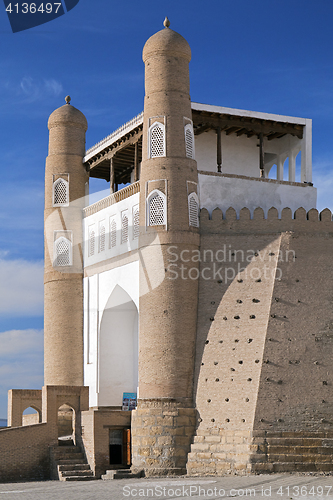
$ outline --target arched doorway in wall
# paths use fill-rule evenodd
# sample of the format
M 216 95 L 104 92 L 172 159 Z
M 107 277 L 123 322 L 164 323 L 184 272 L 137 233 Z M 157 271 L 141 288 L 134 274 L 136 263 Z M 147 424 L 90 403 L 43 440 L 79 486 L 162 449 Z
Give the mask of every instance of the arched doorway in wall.
M 22 425 L 24 426 L 36 424 L 41 422 L 42 421 L 42 417 L 41 412 L 40 410 L 32 406 L 30 406 L 23 411 L 22 418 Z
M 136 305 L 126 291 L 117 284 L 108 300 L 104 310 L 100 326 L 99 357 L 99 395 L 98 406 L 122 406 L 122 397 L 124 392 L 136 393 L 138 384 L 138 311 Z
M 58 426 L 58 437 L 62 444 L 67 444 L 67 442 L 73 441 L 74 443 L 75 437 L 75 431 L 74 433 L 75 425 L 75 411 L 71 406 L 67 404 L 62 404 L 58 409 L 58 418 L 57 422 Z

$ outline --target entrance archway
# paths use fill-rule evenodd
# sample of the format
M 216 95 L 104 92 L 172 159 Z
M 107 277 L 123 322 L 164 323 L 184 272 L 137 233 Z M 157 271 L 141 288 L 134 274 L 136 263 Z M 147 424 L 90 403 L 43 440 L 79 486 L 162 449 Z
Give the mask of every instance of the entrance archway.
M 99 365 L 99 406 L 122 406 L 122 397 L 124 392 L 136 393 L 138 384 L 138 311 L 136 305 L 126 291 L 118 285 L 114 289 L 109 298 L 103 313 L 100 328 Z
M 75 420 L 75 411 L 71 406 L 67 404 L 62 404 L 58 409 L 58 438 L 63 438 L 64 441 L 68 440 L 74 438 Z

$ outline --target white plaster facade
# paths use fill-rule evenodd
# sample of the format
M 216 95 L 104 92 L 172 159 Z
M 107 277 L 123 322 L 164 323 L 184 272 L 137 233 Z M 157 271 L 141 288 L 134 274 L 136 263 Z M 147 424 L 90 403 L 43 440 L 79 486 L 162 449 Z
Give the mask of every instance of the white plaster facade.
M 138 285 L 139 271 L 138 260 L 122 266 L 121 257 L 136 252 L 138 247 L 138 235 L 135 229 L 135 214 L 139 207 L 139 192 L 129 197 L 100 210 L 92 204 L 88 209 L 95 213 L 84 218 L 84 263 L 86 271 L 91 265 L 95 268 L 84 280 L 84 383 L 89 386 L 90 407 L 109 406 L 121 406 L 123 392 L 137 392 L 138 380 L 138 319 L 139 297 Z M 94 253 L 90 254 L 90 244 L 89 235 L 93 229 L 95 238 Z M 107 261 L 113 261 L 112 269 L 103 271 L 102 265 Z M 124 238 L 123 216 L 127 217 L 127 230 Z M 101 250 L 101 238 L 103 234 L 104 243 Z M 107 206 L 108 197 L 102 201 Z M 104 206 L 99 201 L 96 206 Z M 101 235 L 102 226 L 104 230 Z
M 135 231 L 136 224 L 134 219 L 136 212 L 139 208 L 139 192 L 133 195 L 96 212 L 84 218 L 84 267 L 86 267 L 99 263 L 108 259 L 117 257 L 138 248 L 138 235 Z M 94 253 L 89 251 L 89 240 L 92 230 L 94 231 L 95 243 Z M 105 241 L 104 247 L 101 249 L 101 232 L 102 224 L 104 224 L 105 231 L 104 235 Z M 124 232 L 123 221 L 124 216 L 127 217 L 127 229 L 128 227 L 127 237 L 122 233 Z M 87 207 L 94 212 L 94 205 L 100 205 L 101 201 Z M 107 205 L 108 197 L 103 200 Z M 112 224 L 115 229 L 115 235 L 112 230 Z
M 137 260 L 128 264 L 84 278 L 84 385 L 89 386 L 89 407 L 112 406 L 121 406 L 123 392 L 137 392 L 138 380 L 138 321 L 139 299 L 139 264 Z
M 264 209 L 265 217 L 271 207 L 277 208 L 280 217 L 282 209 L 288 207 L 294 212 L 301 207 L 305 208 L 307 211 L 316 207 L 317 189 L 307 184 L 296 183 L 292 185 L 288 182 L 267 179 L 238 177 L 224 174 L 199 172 L 200 208 L 206 208 L 211 214 L 214 209 L 218 207 L 224 212 L 230 207 L 235 208 L 238 217 L 241 209 L 245 207 L 249 209 L 252 215 L 255 208 L 260 207 Z

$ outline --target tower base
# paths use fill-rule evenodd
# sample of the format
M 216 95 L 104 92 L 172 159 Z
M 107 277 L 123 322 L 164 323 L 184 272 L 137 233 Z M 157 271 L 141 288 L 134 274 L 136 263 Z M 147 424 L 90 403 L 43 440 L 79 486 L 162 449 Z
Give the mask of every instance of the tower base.
M 132 471 L 135 472 L 143 469 L 146 477 L 153 476 L 179 475 L 186 474 L 186 468 L 187 458 L 196 426 L 196 409 L 187 405 L 186 402 L 168 398 L 159 399 L 139 399 L 137 409 L 132 412 Z

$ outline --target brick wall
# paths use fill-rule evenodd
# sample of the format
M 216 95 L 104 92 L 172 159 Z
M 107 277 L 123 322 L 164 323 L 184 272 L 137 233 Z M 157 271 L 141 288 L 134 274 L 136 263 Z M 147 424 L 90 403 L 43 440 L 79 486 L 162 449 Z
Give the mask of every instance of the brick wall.
M 106 410 L 91 410 L 87 411 L 83 411 L 81 415 L 82 429 L 82 439 L 84 446 L 87 459 L 91 468 L 96 476 L 99 477 L 114 466 L 110 464 L 109 447 L 109 430 L 113 428 L 123 428 L 131 426 L 131 412 L 126 412 L 119 410 L 110 411 Z
M 41 423 L 35 425 L 16 428 L 12 427 L 10 428 L 0 429 L 0 454 L 1 458 L 0 465 L 0 482 L 12 482 L 31 480 L 41 480 L 49 478 L 49 445 L 57 443 L 57 428 L 47 423 Z

